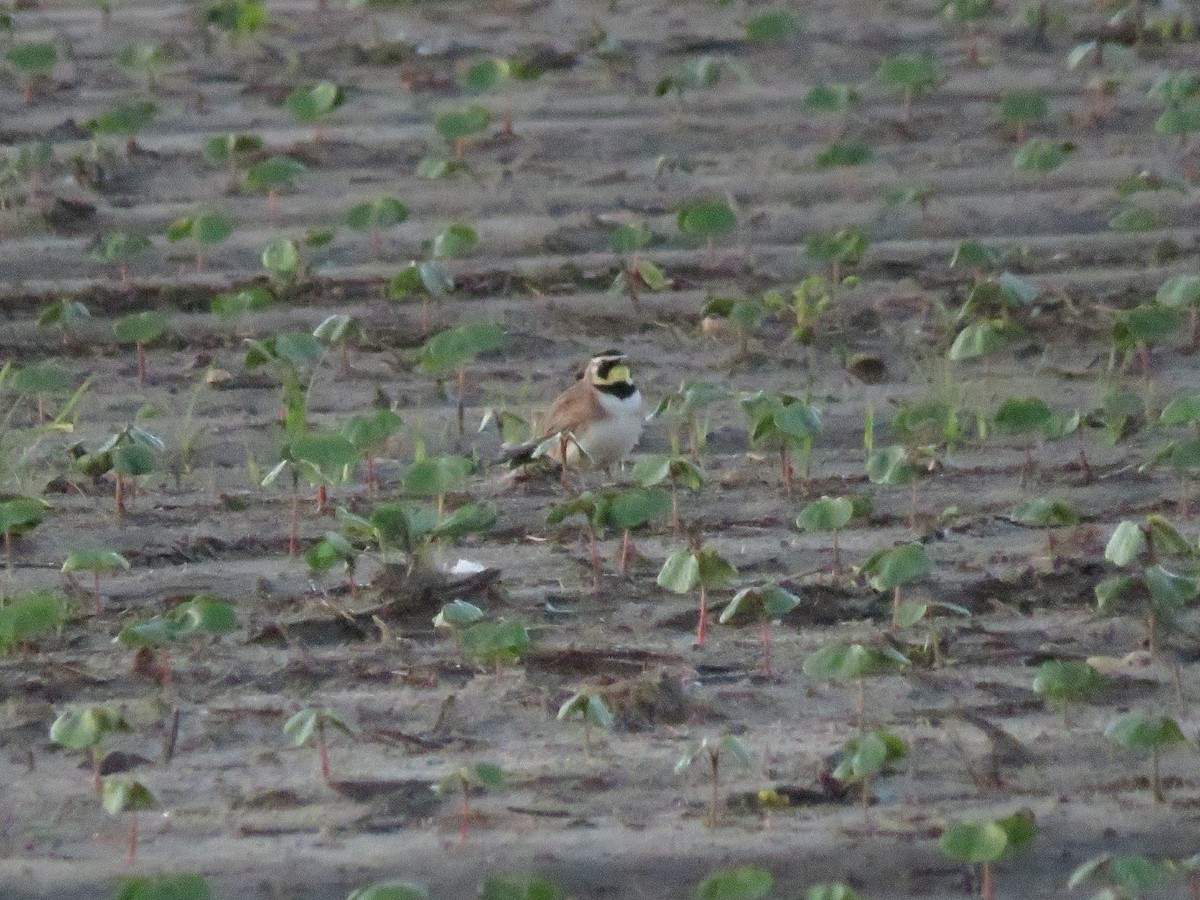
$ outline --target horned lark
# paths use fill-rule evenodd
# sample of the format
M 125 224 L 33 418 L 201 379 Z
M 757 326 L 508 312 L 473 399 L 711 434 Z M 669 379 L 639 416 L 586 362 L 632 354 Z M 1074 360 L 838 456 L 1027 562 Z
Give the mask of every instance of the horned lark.
M 618 351 L 610 350 L 593 356 L 574 384 L 558 396 L 550 408 L 537 422 L 534 440 L 506 452 L 505 457 L 517 463 L 529 461 L 541 447 L 544 455 L 561 463 L 565 451 L 567 468 L 580 468 L 581 456 L 608 472 L 613 465 L 624 460 L 639 440 L 643 424 L 642 395 L 632 381 L 626 357 Z

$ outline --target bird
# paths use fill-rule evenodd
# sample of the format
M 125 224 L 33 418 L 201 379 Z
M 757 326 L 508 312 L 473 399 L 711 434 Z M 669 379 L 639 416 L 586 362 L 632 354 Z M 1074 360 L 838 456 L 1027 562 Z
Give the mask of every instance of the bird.
M 633 382 L 626 355 L 617 350 L 606 350 L 591 357 L 574 384 L 559 395 L 546 413 L 537 420 L 532 440 L 505 450 L 504 458 L 516 465 L 528 462 L 540 454 L 562 463 L 565 454 L 565 468 L 579 468 L 587 461 L 609 474 L 613 465 L 624 461 L 640 439 L 643 423 L 643 400 L 641 392 Z

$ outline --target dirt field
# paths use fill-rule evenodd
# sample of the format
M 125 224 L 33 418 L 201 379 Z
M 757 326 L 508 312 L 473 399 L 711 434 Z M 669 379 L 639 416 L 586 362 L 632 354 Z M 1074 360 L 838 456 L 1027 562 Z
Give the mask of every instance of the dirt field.
M 118 2 L 106 29 L 93 3 L 33 0 L 14 16 L 16 42 L 53 41 L 59 60 L 26 104 L 15 72 L 0 89 L 0 138 L 7 154 L 46 137 L 54 147 L 33 191 L 25 175 L 6 186 L 0 218 L 0 358 L 19 368 L 49 360 L 72 373 L 72 387 L 44 398 L 50 416 L 89 378 L 66 432 L 38 426 L 36 403 L 6 387 L 0 490 L 47 500 L 45 522 L 14 542 L 6 595 L 62 588 L 73 600 L 65 627 L 0 657 L 0 898 L 106 898 L 128 873 L 202 872 L 219 898 L 338 898 L 381 877 L 423 881 L 434 898 L 472 898 L 486 874 L 538 871 L 578 898 L 685 898 L 706 872 L 756 862 L 776 876 L 775 897 L 796 897 L 817 881 L 847 880 L 866 898 L 951 897 L 979 891 L 972 869 L 943 857 L 936 842 L 947 822 L 1033 811 L 1040 829 L 1030 851 L 995 869 L 1001 897 L 1058 897 L 1075 865 L 1101 852 L 1190 856 L 1200 825 L 1196 746 L 1164 754 L 1165 803 L 1151 800 L 1148 760 L 1119 749 L 1103 732 L 1120 713 L 1141 709 L 1170 713 L 1196 744 L 1199 659 L 1190 612 L 1151 658 L 1137 610 L 1100 617 L 1092 589 L 1116 569 L 1103 556 L 1116 523 L 1162 513 L 1196 541 L 1169 467 L 1141 468 L 1178 431 L 1156 427 L 1159 410 L 1198 383 L 1185 325 L 1124 365 L 1109 338 L 1122 310 L 1150 301 L 1169 276 L 1197 272 L 1197 200 L 1180 140 L 1154 132 L 1163 105 L 1146 94 L 1156 77 L 1198 65 L 1195 41 L 1110 42 L 1103 66 L 1067 67 L 1070 50 L 1090 38 L 1133 38 L 1089 2 L 1057 2 L 1042 34 L 1007 5 L 972 30 L 943 18 L 935 1 L 795 3 L 801 30 L 778 43 L 746 40 L 746 22 L 776 7 L 701 2 L 429 2 L 348 12 L 339 1 L 270 2 L 268 26 L 232 47 L 217 28 L 205 54 L 191 3 Z M 591 353 L 613 345 L 624 349 L 650 409 L 687 379 L 807 397 L 823 414 L 808 477 L 785 496 L 774 450 L 753 447 L 736 398 L 706 408 L 705 487 L 680 494 L 684 526 L 738 568 L 737 587 L 775 578 L 802 600 L 772 631 L 773 675 L 762 674 L 759 629 L 710 624 L 705 647 L 695 645 L 696 596 L 670 594 L 655 583 L 664 558 L 687 543 L 663 520 L 637 533 L 628 576 L 617 575 L 620 533 L 604 533 L 597 590 L 579 523 L 545 524 L 562 491 L 552 472 L 521 481 L 494 465 L 500 437 L 476 426 L 489 406 L 528 416 L 563 390 Z M 260 486 L 284 446 L 278 378 L 244 364 L 245 338 L 311 330 L 335 312 L 356 316 L 362 330 L 341 373 L 335 351 L 304 372 L 310 425 L 337 428 L 351 416 L 391 406 L 404 424 L 378 455 L 379 494 L 369 493 L 362 468 L 331 487 L 324 514 L 302 480 L 301 551 L 338 526 L 337 506 L 368 517 L 376 503 L 397 499 L 414 454 L 465 454 L 481 463 L 448 506 L 491 499 L 500 513 L 492 530 L 433 548 L 442 570 L 462 559 L 489 567 L 483 578 L 384 579 L 372 553 L 359 560 L 357 594 L 288 553 L 290 481 Z M 856 732 L 854 686 L 805 677 L 804 658 L 838 640 L 890 642 L 915 660 L 906 672 L 867 680 L 867 717 L 910 743 L 910 757 L 875 783 L 869 813 L 828 778 L 832 757 Z M 701 328 L 707 298 L 753 299 L 830 268 L 804 251 L 815 232 L 859 226 L 871 242 L 802 346 L 783 312 L 761 319 L 741 354 L 731 327 Z M 131 729 L 106 741 L 104 771 L 137 777 L 162 806 L 142 816 L 137 861 L 125 863 L 126 821 L 101 809 L 84 756 L 51 743 L 48 727 L 66 707 L 92 702 L 121 706 Z M 872 483 L 865 474 L 864 417 L 874 414 L 876 447 L 903 442 L 892 417 L 929 402 L 958 409 L 964 433 L 949 447 L 938 429 L 910 511 L 910 487 Z M 232 634 L 172 645 L 169 677 L 113 640 L 122 628 L 204 592 L 233 603 L 241 624 Z M 966 606 L 972 616 L 939 616 L 937 664 L 928 654 L 928 623 L 893 631 L 890 602 L 854 570 L 877 551 L 916 539 L 935 566 L 904 595 Z M 1004 271 L 1023 278 L 1037 297 L 1009 313 L 1021 336 L 986 360 L 946 361 L 973 278 Z M 201 158 L 205 140 L 230 132 L 260 135 L 266 146 L 247 161 L 288 153 L 309 167 L 270 215 L 266 195 L 229 188 L 230 172 Z M 469 658 L 430 619 L 457 596 L 531 630 L 533 648 L 499 671 Z M 454 377 L 442 385 L 415 364 L 430 334 L 479 318 L 501 323 L 508 342 L 467 369 L 465 436 L 458 436 Z M 166 443 L 118 518 L 111 472 L 92 480 L 70 465 L 75 442 L 90 451 L 135 422 Z M 457 289 L 431 305 L 387 300 L 385 285 L 453 221 L 478 229 L 478 247 L 446 263 Z M 1035 443 L 1028 473 L 1024 437 L 977 431 L 1008 398 L 1033 397 L 1084 417 L 1077 436 Z M 1014 170 L 1015 130 L 998 117 L 1002 94 L 1040 90 L 1050 109 L 1028 134 L 1075 149 L 1044 175 Z M 618 269 L 608 235 L 638 219 L 655 234 L 644 251 L 670 282 L 635 306 L 607 289 Z M 421 158 L 451 152 L 432 126 L 435 115 L 474 102 L 494 112 L 488 131 L 464 146 L 469 172 L 436 181 L 415 176 Z M 1045 659 L 1091 660 L 1112 677 L 1106 691 L 1060 715 L 1030 685 Z M 674 762 L 697 739 L 736 734 L 751 764 L 722 769 L 719 827 L 708 829 L 704 766 L 677 776 Z M 869 498 L 872 508 L 840 534 L 845 573 L 831 574 L 830 537 L 793 526 L 801 507 L 824 494 Z M 332 708 L 356 733 L 331 737 L 332 781 L 320 780 L 315 749 L 292 747 L 282 723 L 302 706 Z M 888 54 L 929 50 L 942 74 L 904 122 L 901 98 L 874 75 Z M 120 135 L 95 152 L 84 124 L 118 101 L 150 96 L 159 110 L 128 152 Z M 502 768 L 505 788 L 475 794 L 469 833 L 460 841 L 459 802 L 430 789 L 448 771 L 486 761 Z M 303 249 L 312 270 L 294 284 L 266 277 L 259 258 L 266 243 L 336 226 L 328 246 Z M 196 272 L 193 244 L 166 242 L 166 227 L 202 207 L 225 213 L 237 227 Z M 697 197 L 728 198 L 739 224 L 709 250 L 675 226 L 680 205 Z M 581 725 L 555 721 L 558 706 L 582 685 L 601 690 L 617 721 L 585 756 Z M 347 99 L 317 135 L 280 105 L 291 89 L 323 79 L 342 85 Z M 459 85 L 471 63 L 495 55 L 538 62 L 545 74 L 472 98 Z M 63 560 L 86 546 L 119 550 L 132 569 L 100 580 L 103 610 L 93 613 L 91 576 L 63 577 Z M 146 349 L 146 383 L 139 386 L 134 349 L 113 337 L 115 319 L 151 308 L 167 315 L 167 333 Z M 412 214 L 373 243 L 343 223 L 348 209 L 383 194 L 400 198 Z M 214 294 L 254 283 L 283 295 L 271 308 L 229 321 L 208 312 Z M 1047 537 L 1009 514 L 1035 496 L 1067 501 L 1082 520 Z M 153 94 L 113 57 L 133 42 L 159 43 L 170 55 Z M 724 68 L 717 85 L 656 98 L 658 80 L 704 55 Z M 88 258 L 100 235 L 148 234 L 154 246 L 119 267 Z M 805 108 L 811 87 L 832 82 L 856 86 L 860 102 L 834 114 Z M 84 302 L 92 316 L 63 330 L 36 325 L 39 310 L 62 297 Z M 1125 390 L 1138 406 L 1116 444 L 1105 437 L 1104 398 Z M 960 241 L 982 240 L 1001 257 L 981 274 L 949 263 Z M 867 164 L 822 168 L 817 157 L 836 140 L 870 147 Z M 1144 170 L 1182 185 L 1121 197 L 1117 187 Z M 637 454 L 669 452 L 668 425 L 649 422 Z M 1139 231 L 1109 225 L 1133 204 L 1154 213 Z M 793 801 L 764 809 L 757 793 L 769 788 Z M 592 471 L 574 480 L 601 491 L 605 476 Z M 1154 896 L 1191 897 L 1183 880 Z

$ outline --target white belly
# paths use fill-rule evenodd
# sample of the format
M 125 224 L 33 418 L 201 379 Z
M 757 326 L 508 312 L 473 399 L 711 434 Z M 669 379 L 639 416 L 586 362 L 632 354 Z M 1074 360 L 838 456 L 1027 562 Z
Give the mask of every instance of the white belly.
M 623 399 L 601 394 L 600 401 L 610 415 L 590 425 L 583 434 L 577 436 L 578 443 L 593 464 L 607 468 L 623 461 L 631 452 L 639 440 L 643 424 L 641 391 L 637 391 L 628 397 Z M 579 448 L 573 444 L 568 447 L 567 462 L 569 466 L 579 466 Z

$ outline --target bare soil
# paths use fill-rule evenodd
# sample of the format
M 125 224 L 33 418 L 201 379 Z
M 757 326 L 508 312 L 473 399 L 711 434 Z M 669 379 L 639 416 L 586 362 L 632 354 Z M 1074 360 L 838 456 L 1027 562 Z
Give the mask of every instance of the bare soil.
M 754 45 L 742 37 L 757 4 L 432 2 L 361 12 L 315 12 L 316 1 L 270 3 L 272 25 L 255 39 L 202 52 L 190 3 L 129 0 L 104 30 L 92 4 L 44 0 L 15 15 L 19 40 L 55 40 L 61 61 L 27 106 L 14 75 L 0 92 L 0 138 L 10 148 L 49 134 L 58 158 L 39 192 L 0 210 L 0 357 L 19 367 L 48 359 L 91 381 L 69 434 L 38 430 L 33 403 L 21 400 L 2 435 L 3 490 L 47 497 L 47 522 L 16 542 L 6 592 L 61 586 L 79 601 L 61 634 L 0 659 L 0 895 L 9 900 L 105 897 L 126 873 L 203 872 L 221 897 L 335 898 L 380 877 L 422 880 L 436 898 L 472 897 L 486 873 L 535 870 L 559 881 L 573 897 L 684 897 L 707 871 L 747 861 L 768 867 L 785 897 L 821 880 L 848 880 L 867 898 L 952 897 L 979 890 L 971 870 L 941 856 L 935 840 L 948 821 L 1033 810 L 1040 830 L 1031 853 L 997 868 L 1001 896 L 1057 896 L 1074 866 L 1099 852 L 1194 853 L 1200 796 L 1194 750 L 1165 756 L 1166 804 L 1151 801 L 1148 762 L 1116 750 L 1102 730 L 1120 711 L 1168 710 L 1196 741 L 1198 656 L 1190 618 L 1153 660 L 1138 616 L 1098 617 L 1092 592 L 1114 524 L 1159 511 L 1194 533 L 1168 471 L 1140 469 L 1166 437 L 1147 429 L 1108 443 L 1092 414 L 1115 387 L 1137 392 L 1152 411 L 1196 385 L 1196 359 L 1183 336 L 1152 349 L 1148 374 L 1109 361 L 1113 318 L 1198 262 L 1195 189 L 1135 195 L 1161 217 L 1150 231 L 1113 232 L 1118 183 L 1144 169 L 1184 178 L 1178 142 L 1154 134 L 1153 78 L 1196 62 L 1196 45 L 1146 39 L 1110 97 L 1088 88 L 1098 70 L 1065 66 L 1072 45 L 1104 31 L 1107 15 L 1082 2 L 1055 4 L 1069 19 L 1040 38 L 1005 12 L 979 27 L 984 67 L 968 64 L 966 34 L 939 17 L 935 2 L 801 4 L 802 32 L 783 44 Z M 497 435 L 472 432 L 487 406 L 529 414 L 561 391 L 593 350 L 619 344 L 651 406 L 686 379 L 810 395 L 825 415 L 808 478 L 786 497 L 772 453 L 752 451 L 737 403 L 712 407 L 704 489 L 682 498 L 687 525 L 737 566 L 741 580 L 780 579 L 803 601 L 773 632 L 773 676 L 761 673 L 759 631 L 712 625 L 704 648 L 695 646 L 695 600 L 656 587 L 658 566 L 683 541 L 662 525 L 639 534 L 628 577 L 615 574 L 620 535 L 604 535 L 597 591 L 578 527 L 545 525 L 561 489 L 553 473 L 518 481 L 496 466 Z M 287 554 L 289 493 L 257 483 L 280 456 L 278 382 L 243 365 L 244 338 L 314 327 L 333 312 L 356 315 L 364 328 L 344 377 L 331 355 L 313 377 L 308 408 L 320 426 L 392 404 L 406 425 L 379 460 L 380 496 L 369 496 L 361 473 L 333 488 L 325 515 L 306 498 L 300 529 L 305 548 L 337 526 L 331 510 L 394 498 L 416 448 L 478 456 L 468 496 L 496 500 L 502 514 L 493 532 L 436 550 L 441 567 L 468 559 L 495 571 L 477 583 L 378 581 L 378 564 L 364 560 L 357 597 Z M 1029 478 L 1021 438 L 967 436 L 921 481 L 911 528 L 908 488 L 872 485 L 864 475 L 863 420 L 873 409 L 881 445 L 898 407 L 939 399 L 989 417 L 1005 398 L 1031 396 L 1086 416 L 1080 436 L 1036 447 Z M 869 812 L 829 782 L 830 759 L 855 731 L 853 687 L 807 680 L 801 662 L 831 640 L 893 641 L 925 662 L 867 684 L 868 716 L 911 742 L 911 759 L 876 783 Z M 852 574 L 831 575 L 830 540 L 792 526 L 805 501 L 825 494 L 868 496 L 874 511 L 840 536 L 848 569 L 896 541 L 921 540 L 937 568 L 909 594 L 966 606 L 971 618 L 938 618 L 939 665 L 922 655 L 927 627 L 891 632 L 889 602 Z M 818 229 L 854 224 L 870 232 L 871 247 L 805 347 L 781 315 L 764 320 L 740 357 L 733 336 L 700 333 L 705 298 L 755 296 L 819 270 L 802 245 Z M 963 239 L 985 240 L 1040 291 L 1015 350 L 981 364 L 944 362 L 971 276 L 947 265 Z M 230 324 L 207 312 L 214 292 L 261 281 L 260 252 L 268 241 L 338 224 L 352 205 L 385 193 L 413 211 L 373 255 L 367 236 L 342 227 L 281 305 Z M 69 704 L 120 704 L 134 729 L 107 744 L 106 771 L 128 770 L 157 793 L 163 810 L 144 815 L 137 863 L 124 863 L 125 823 L 100 809 L 83 759 L 50 743 L 48 725 Z M 170 682 L 112 640 L 123 626 L 202 592 L 234 602 L 244 626 L 232 636 L 172 649 Z M 154 96 L 160 115 L 128 155 L 117 140 L 96 157 L 80 124 L 145 87 L 112 59 L 133 41 L 159 41 L 177 54 Z M 254 133 L 310 167 L 270 222 L 265 197 L 228 190 L 228 173 L 201 160 L 204 140 L 231 131 Z M 71 473 L 68 446 L 93 447 L 135 420 L 167 440 L 161 471 L 145 478 L 124 517 L 114 515 L 111 481 Z M 427 334 L 478 317 L 503 323 L 509 343 L 469 369 L 466 436 L 457 435 L 454 393 L 414 367 Z M 531 627 L 536 649 L 497 672 L 471 662 L 429 620 L 456 595 Z M 478 251 L 448 264 L 460 284 L 422 329 L 420 303 L 387 302 L 383 285 L 453 220 L 479 229 Z M 1040 177 L 1013 170 L 1014 138 L 996 111 L 1004 91 L 1038 88 L 1051 111 L 1031 134 L 1076 145 L 1062 168 Z M 497 111 L 493 132 L 465 150 L 473 174 L 432 182 L 413 175 L 418 159 L 443 148 L 432 115 L 469 101 Z M 641 311 L 606 290 L 617 269 L 607 241 L 613 224 L 640 218 L 657 234 L 646 253 L 672 280 L 668 292 L 643 294 Z M 1093 659 L 1114 676 L 1110 692 L 1062 717 L 1031 690 L 1034 671 L 1046 658 Z M 741 737 L 753 764 L 722 773 L 720 827 L 707 829 L 704 772 L 672 773 L 690 743 L 726 730 Z M 872 77 L 886 53 L 928 49 L 947 76 L 902 123 L 900 101 Z M 478 57 L 537 53 L 554 65 L 541 79 L 471 100 L 455 80 Z M 332 739 L 333 783 L 320 781 L 315 750 L 289 746 L 281 724 L 305 704 L 334 708 L 358 733 Z M 708 254 L 674 227 L 680 202 L 699 195 L 728 196 L 739 212 L 739 231 Z M 190 248 L 164 242 L 165 226 L 202 205 L 226 211 L 239 227 L 193 272 Z M 460 841 L 457 802 L 430 789 L 452 767 L 488 761 L 504 769 L 508 789 L 477 795 L 467 838 Z M 317 140 L 278 104 L 292 87 L 324 78 L 345 86 L 349 99 Z M 582 684 L 602 688 L 618 719 L 587 758 L 580 726 L 554 721 L 559 704 Z M 103 613 L 91 614 L 90 581 L 64 581 L 61 561 L 80 546 L 113 547 L 131 560 L 130 574 L 102 579 Z M 152 307 L 168 314 L 168 335 L 147 350 L 148 383 L 138 386 L 134 353 L 111 336 L 116 317 Z M 743 69 L 678 101 L 652 96 L 656 80 L 706 52 Z M 1009 510 L 1032 496 L 1063 498 L 1082 514 L 1048 553 L 1045 533 L 1015 524 Z M 119 229 L 156 234 L 153 249 L 130 262 L 128 282 L 86 254 L 96 236 Z M 818 116 L 801 105 L 814 83 L 860 84 L 861 102 L 842 115 Z M 874 161 L 852 170 L 819 170 L 815 156 L 837 137 L 869 142 Z M 41 305 L 64 296 L 85 302 L 93 316 L 66 334 L 34 324 Z M 629 48 L 630 60 L 608 64 L 587 49 L 600 28 Z M 928 211 L 883 202 L 889 190 L 917 184 L 932 191 Z M 666 452 L 670 430 L 653 421 L 637 452 Z M 765 809 L 757 794 L 770 788 L 793 802 Z M 515 134 L 496 131 L 506 104 Z M 682 164 L 656 175 L 660 155 Z

